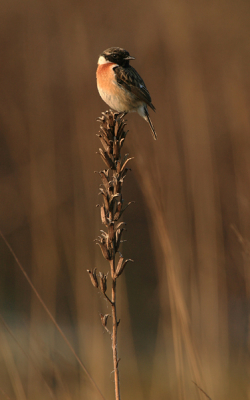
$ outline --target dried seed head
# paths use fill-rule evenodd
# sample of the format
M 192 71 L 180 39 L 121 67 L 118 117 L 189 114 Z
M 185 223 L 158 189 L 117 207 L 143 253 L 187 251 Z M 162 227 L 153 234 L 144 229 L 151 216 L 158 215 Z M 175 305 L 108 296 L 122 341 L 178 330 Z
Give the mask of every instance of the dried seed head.
M 89 274 L 90 279 L 94 287 L 98 288 L 98 280 L 96 274 L 96 270 L 98 269 L 94 268 L 93 272 L 92 270 L 87 270 L 87 271 Z
M 127 131 L 126 133 L 124 129 L 126 125 L 126 122 L 124 121 L 124 117 L 127 113 L 120 114 L 116 112 L 110 110 L 108 111 L 104 112 L 102 117 L 96 121 L 100 122 L 101 135 L 106 138 L 110 141 L 114 141 L 114 137 L 115 138 L 120 141 L 125 138 Z

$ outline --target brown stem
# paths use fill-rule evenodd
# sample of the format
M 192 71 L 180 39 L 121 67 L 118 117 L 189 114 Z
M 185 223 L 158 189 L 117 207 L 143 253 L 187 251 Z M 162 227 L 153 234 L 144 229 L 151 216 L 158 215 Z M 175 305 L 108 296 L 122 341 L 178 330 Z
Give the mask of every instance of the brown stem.
M 117 321 L 116 304 L 116 280 L 115 276 L 112 280 L 112 288 L 111 292 L 112 298 L 111 296 L 112 302 L 112 321 L 113 325 L 112 330 L 112 342 L 113 362 L 114 370 L 115 392 L 115 398 L 116 400 L 120 400 L 120 392 L 119 371 L 118 367 L 119 359 L 118 361 L 117 342 L 117 329 L 118 325 Z M 111 265 L 111 271 L 114 271 L 115 267 L 115 261 L 114 259 L 110 261 Z M 113 275 L 114 277 L 114 272 Z

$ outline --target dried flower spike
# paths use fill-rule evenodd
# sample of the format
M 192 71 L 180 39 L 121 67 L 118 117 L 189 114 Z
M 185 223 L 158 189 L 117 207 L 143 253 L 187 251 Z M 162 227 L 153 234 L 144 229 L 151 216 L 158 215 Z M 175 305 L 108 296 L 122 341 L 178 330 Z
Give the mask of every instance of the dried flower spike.
M 116 298 L 116 280 L 122 273 L 127 263 L 132 260 L 125 260 L 121 256 L 116 266 L 116 253 L 118 252 L 124 230 L 125 222 L 117 223 L 121 217 L 124 211 L 130 203 L 125 207 L 122 195 L 122 190 L 124 182 L 128 169 L 127 165 L 131 159 L 128 154 L 121 156 L 121 150 L 128 131 L 125 131 L 126 124 L 124 118 L 125 114 L 120 114 L 110 110 L 102 113 L 102 117 L 97 120 L 100 122 L 100 130 L 98 136 L 103 148 L 98 151 L 107 168 L 99 172 L 102 182 L 98 191 L 102 196 L 103 203 L 100 207 L 101 222 L 105 225 L 106 231 L 102 230 L 100 235 L 96 240 L 101 250 L 103 257 L 109 262 L 111 273 L 111 297 L 109 298 L 107 294 L 107 275 L 99 272 L 99 282 L 96 275 L 96 268 L 92 271 L 88 271 L 92 284 L 98 288 L 98 282 L 101 291 L 110 304 L 112 311 L 112 332 L 109 331 L 107 327 L 108 314 L 100 314 L 102 324 L 107 332 L 111 335 L 113 356 L 115 391 L 115 396 L 116 400 L 120 400 L 119 375 L 118 365 L 119 361 L 117 351 L 117 330 L 120 320 L 117 319 Z

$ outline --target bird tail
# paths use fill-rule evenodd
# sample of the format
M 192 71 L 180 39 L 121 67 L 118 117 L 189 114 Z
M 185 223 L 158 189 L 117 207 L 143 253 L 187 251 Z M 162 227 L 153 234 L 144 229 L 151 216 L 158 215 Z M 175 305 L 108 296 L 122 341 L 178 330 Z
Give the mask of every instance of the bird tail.
M 148 111 L 146 107 L 144 107 L 144 109 L 145 113 L 143 117 L 148 123 L 151 129 L 151 132 L 154 139 L 155 140 L 157 139 L 157 135 L 155 131 L 154 127 L 150 118 Z

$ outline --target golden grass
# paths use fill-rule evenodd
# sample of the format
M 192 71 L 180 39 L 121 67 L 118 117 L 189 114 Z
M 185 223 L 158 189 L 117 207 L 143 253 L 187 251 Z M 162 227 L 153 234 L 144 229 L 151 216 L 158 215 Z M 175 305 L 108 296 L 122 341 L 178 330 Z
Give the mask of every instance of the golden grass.
M 0 44 L 1 52 L 0 75 L 1 154 L 0 187 L 0 227 L 53 315 L 57 320 L 107 399 L 113 396 L 112 362 L 109 341 L 99 324 L 99 312 L 107 313 L 107 309 L 90 285 L 86 270 L 103 264 L 102 258 L 96 249 L 93 240 L 100 228 L 96 191 L 99 181 L 92 171 L 101 169 L 101 163 L 95 153 L 98 149 L 96 117 L 107 108 L 98 96 L 95 81 L 95 71 L 98 54 L 109 46 L 124 46 L 136 59 L 133 64 L 146 82 L 157 110 L 152 117 L 159 139 L 153 143 L 148 127 L 137 115 L 128 115 L 129 136 L 135 135 L 135 141 L 127 142 L 127 151 L 135 156 L 133 179 L 126 189 L 125 198 L 141 199 L 127 213 L 128 228 L 126 253 L 136 264 L 128 267 L 120 289 L 123 296 L 118 309 L 122 318 L 121 353 L 121 398 L 153 399 L 175 399 L 206 398 L 191 381 L 195 381 L 212 399 L 250 399 L 249 361 L 246 354 L 249 349 L 249 261 L 231 227 L 232 223 L 244 239 L 250 241 L 250 207 L 249 32 L 250 5 L 248 1 L 187 1 L 101 2 L 88 3 L 66 0 L 49 2 L 4 0 L 1 5 Z M 10 398 L 45 399 L 50 398 L 41 373 L 58 399 L 97 399 L 96 394 L 27 285 L 2 241 L 1 246 L 1 311 L 22 346 L 39 368 L 40 375 L 4 332 L 1 344 L 0 387 Z M 143 136 L 144 145 L 136 146 Z

